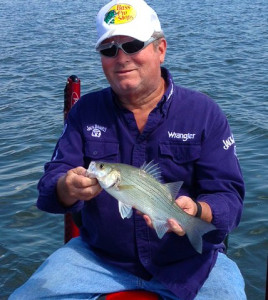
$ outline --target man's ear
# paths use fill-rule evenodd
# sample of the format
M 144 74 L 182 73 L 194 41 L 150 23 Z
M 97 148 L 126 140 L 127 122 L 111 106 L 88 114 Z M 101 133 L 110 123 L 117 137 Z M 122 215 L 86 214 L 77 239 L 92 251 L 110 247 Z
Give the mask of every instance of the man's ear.
M 162 64 L 164 62 L 165 58 L 166 51 L 167 47 L 167 43 L 165 39 L 164 38 L 160 38 L 162 39 L 160 40 L 158 46 L 158 50 L 160 54 L 160 63 Z

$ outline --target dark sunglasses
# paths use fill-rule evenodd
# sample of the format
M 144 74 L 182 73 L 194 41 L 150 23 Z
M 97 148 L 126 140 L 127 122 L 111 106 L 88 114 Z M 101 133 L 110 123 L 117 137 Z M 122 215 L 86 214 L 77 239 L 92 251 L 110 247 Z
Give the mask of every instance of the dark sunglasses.
M 134 39 L 133 41 L 122 43 L 118 43 L 114 41 L 110 42 L 112 43 L 101 44 L 95 49 L 100 52 L 101 55 L 108 57 L 116 57 L 119 47 L 125 54 L 129 55 L 134 54 L 140 51 L 150 44 L 151 43 L 157 39 L 153 37 L 151 37 L 148 41 L 144 42 Z

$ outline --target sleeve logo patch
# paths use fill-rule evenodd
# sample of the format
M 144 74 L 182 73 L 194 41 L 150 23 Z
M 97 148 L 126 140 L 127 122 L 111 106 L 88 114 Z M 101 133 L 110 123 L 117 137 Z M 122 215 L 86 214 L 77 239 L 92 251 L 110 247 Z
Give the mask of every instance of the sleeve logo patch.
M 234 143 L 235 145 L 235 141 L 233 135 L 231 135 L 231 136 L 226 139 L 227 140 L 222 140 L 223 144 L 223 148 L 224 150 L 228 150 Z

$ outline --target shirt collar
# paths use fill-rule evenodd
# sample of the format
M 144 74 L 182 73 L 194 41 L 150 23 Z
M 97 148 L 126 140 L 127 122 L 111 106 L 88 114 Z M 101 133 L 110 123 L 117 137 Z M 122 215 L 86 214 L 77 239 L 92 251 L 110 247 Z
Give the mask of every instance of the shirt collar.
M 167 69 L 163 67 L 161 69 L 161 74 L 165 81 L 167 87 L 165 92 L 162 98 L 159 102 L 157 106 L 157 108 L 159 108 L 164 115 L 167 113 L 169 107 L 173 97 L 172 98 L 174 91 L 174 83 L 171 75 Z

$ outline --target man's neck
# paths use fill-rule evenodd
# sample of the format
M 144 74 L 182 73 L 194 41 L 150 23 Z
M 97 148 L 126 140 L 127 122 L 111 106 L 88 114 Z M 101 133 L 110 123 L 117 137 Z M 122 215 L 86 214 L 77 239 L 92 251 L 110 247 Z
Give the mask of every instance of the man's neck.
M 138 95 L 129 95 L 126 97 L 120 97 L 119 100 L 121 105 L 133 113 L 137 124 L 137 126 L 140 132 L 143 130 L 147 122 L 148 117 L 151 111 L 156 107 L 158 103 L 161 99 L 164 94 L 166 89 L 166 85 L 165 80 L 161 77 L 160 83 L 155 90 L 151 91 L 147 94 L 143 93 L 142 97 L 138 97 Z
M 156 107 L 157 104 L 161 99 L 166 89 L 166 85 L 164 80 L 161 76 L 160 82 L 157 86 L 156 89 L 146 91 L 148 92 L 143 92 L 139 94 L 135 93 L 132 94 L 122 95 L 118 98 L 121 105 L 125 108 L 133 112 L 136 111 L 149 111 L 149 112 Z

